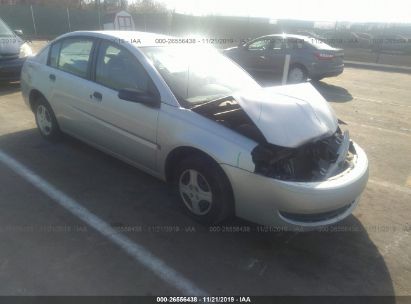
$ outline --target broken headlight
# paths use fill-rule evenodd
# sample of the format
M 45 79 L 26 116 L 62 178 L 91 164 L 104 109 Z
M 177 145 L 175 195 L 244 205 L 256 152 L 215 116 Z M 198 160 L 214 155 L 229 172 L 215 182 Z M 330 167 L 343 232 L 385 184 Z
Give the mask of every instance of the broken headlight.
M 270 177 L 283 180 L 302 181 L 316 181 L 323 180 L 336 175 L 348 168 L 352 163 L 352 157 L 355 151 L 347 132 L 342 133 L 339 128 L 332 136 L 306 144 L 297 148 L 286 148 L 268 144 L 259 144 L 252 152 L 252 158 L 255 165 L 255 172 Z

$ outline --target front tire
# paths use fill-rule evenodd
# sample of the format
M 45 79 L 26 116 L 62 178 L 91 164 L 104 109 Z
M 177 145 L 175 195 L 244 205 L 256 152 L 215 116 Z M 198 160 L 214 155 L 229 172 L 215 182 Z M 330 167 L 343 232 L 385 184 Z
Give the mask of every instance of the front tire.
M 203 157 L 192 157 L 182 161 L 175 173 L 174 183 L 176 192 L 183 207 L 193 219 L 204 224 L 218 224 L 234 214 L 234 205 L 230 183 L 219 165 Z
M 37 127 L 41 135 L 46 139 L 53 142 L 58 141 L 61 137 L 61 133 L 54 113 L 50 106 L 44 97 L 39 97 L 36 101 L 33 108 Z

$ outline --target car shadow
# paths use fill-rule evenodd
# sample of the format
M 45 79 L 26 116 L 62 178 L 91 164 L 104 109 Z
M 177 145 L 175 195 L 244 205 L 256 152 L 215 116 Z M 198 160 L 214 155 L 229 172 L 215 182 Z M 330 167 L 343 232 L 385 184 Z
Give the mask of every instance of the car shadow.
M 142 245 L 212 295 L 394 295 L 392 280 L 383 257 L 359 220 L 352 215 L 339 224 L 322 231 L 301 233 L 271 230 L 239 219 L 234 219 L 218 226 L 206 227 L 194 222 L 183 213 L 180 205 L 176 204 L 166 184 L 114 158 L 69 137 L 54 145 L 42 139 L 35 128 L 1 136 L 0 145 L 2 150 L 68 195 L 75 198 L 86 208 L 115 227 L 143 227 L 143 232 L 126 233 L 130 239 Z M 151 231 L 149 227 L 179 227 L 180 231 Z M 133 263 L 133 261 L 125 260 L 112 263 Z M 386 303 L 396 303 L 393 298 Z
M 329 84 L 323 81 L 311 81 L 311 83 L 323 96 L 327 101 L 332 102 L 348 102 L 352 100 L 353 100 L 353 96 L 351 95 L 347 89 L 335 85 Z
M 349 91 L 344 88 L 334 85 L 329 84 L 323 81 L 315 81 L 311 80 L 310 82 L 322 95 L 327 101 L 332 102 L 348 102 L 354 99 L 353 98 Z M 263 87 L 267 87 L 276 86 L 282 85 L 281 81 L 281 77 L 273 75 L 274 76 L 260 75 L 255 74 L 253 76 L 256 81 Z
M 383 257 L 376 246 L 372 241 L 362 223 L 355 216 L 351 215 L 338 224 L 322 228 L 321 231 L 301 232 L 270 232 L 270 228 L 257 226 L 237 218 L 231 225 L 257 227 L 252 231 L 258 231 L 247 235 L 247 239 L 239 239 L 245 236 L 237 236 L 239 243 L 254 249 L 256 264 L 254 271 L 259 274 L 264 271 L 274 271 L 278 273 L 271 278 L 281 277 L 281 281 L 277 280 L 276 284 L 280 294 L 293 295 L 373 295 L 395 295 L 391 276 Z M 394 299 L 389 299 L 386 303 L 395 303 Z M 294 290 L 289 291 L 292 284 L 294 284 Z M 268 269 L 264 269 L 267 265 Z
M 0 96 L 2 96 L 6 95 L 20 91 L 20 82 L 0 82 Z

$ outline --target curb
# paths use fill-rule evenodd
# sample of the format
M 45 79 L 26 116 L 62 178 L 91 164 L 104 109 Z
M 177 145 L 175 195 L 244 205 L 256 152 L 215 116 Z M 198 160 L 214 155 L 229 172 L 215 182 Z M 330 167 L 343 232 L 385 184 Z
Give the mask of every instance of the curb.
M 350 61 L 344 61 L 345 68 L 346 67 L 351 67 L 356 68 L 369 69 L 381 71 L 393 72 L 406 73 L 411 74 L 411 67 L 399 66 L 381 64 L 371 63 L 362 62 Z

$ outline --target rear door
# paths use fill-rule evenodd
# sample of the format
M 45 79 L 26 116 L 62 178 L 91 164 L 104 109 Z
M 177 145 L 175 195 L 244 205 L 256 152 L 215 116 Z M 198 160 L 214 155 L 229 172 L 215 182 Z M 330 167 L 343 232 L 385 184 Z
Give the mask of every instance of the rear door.
M 156 171 L 156 157 L 158 149 L 157 140 L 157 121 L 159 113 L 159 108 L 155 108 L 135 102 L 127 101 L 118 98 L 119 89 L 134 89 L 145 92 L 149 92 L 155 96 L 159 96 L 158 90 L 143 66 L 129 50 L 119 44 L 108 41 L 102 40 L 99 45 L 96 56 L 94 82 L 88 88 L 88 93 L 93 97 L 93 101 L 97 107 L 96 117 L 99 124 L 98 129 L 97 144 L 119 157 L 152 171 Z
M 89 93 L 89 88 L 92 83 L 89 79 L 90 73 L 92 55 L 95 45 L 95 39 L 86 37 L 72 37 L 57 41 L 51 46 L 48 63 L 50 68 L 46 77 L 46 81 L 50 82 L 51 91 L 49 100 L 56 115 L 60 126 L 62 130 L 87 141 L 92 141 L 96 134 L 97 126 L 95 119 L 96 106 L 93 102 Z

